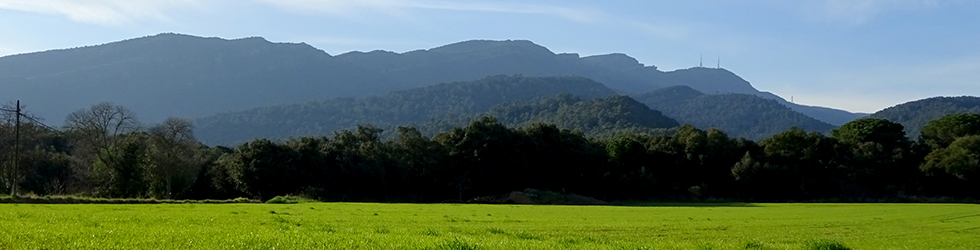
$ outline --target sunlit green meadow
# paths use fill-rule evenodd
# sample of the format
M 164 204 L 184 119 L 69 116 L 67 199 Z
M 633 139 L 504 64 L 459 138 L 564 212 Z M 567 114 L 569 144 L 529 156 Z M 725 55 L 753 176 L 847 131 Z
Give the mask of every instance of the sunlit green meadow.
M 980 249 L 980 206 L 965 204 L 657 204 L 653 206 L 558 206 L 435 204 L 316 203 L 299 204 L 180 204 L 136 205 L 58 205 L 0 204 L 0 249 L 805 249 L 825 243 L 839 244 L 854 249 Z

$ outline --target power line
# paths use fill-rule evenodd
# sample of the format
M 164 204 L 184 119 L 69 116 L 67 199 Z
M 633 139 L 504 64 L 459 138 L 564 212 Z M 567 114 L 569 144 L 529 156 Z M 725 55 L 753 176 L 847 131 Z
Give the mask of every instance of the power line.
M 60 133 L 61 131 L 42 122 L 36 118 L 32 117 L 32 116 L 21 113 L 19 111 L 15 110 L 0 108 L 0 111 L 15 113 L 17 113 L 19 116 L 29 120 L 32 124 L 38 125 L 54 132 L 58 132 Z
M 20 146 L 20 133 L 21 119 L 22 117 L 28 120 L 29 122 L 55 132 L 59 133 L 62 132 L 41 122 L 33 117 L 23 114 L 19 100 L 18 99 L 14 110 L 1 108 L 0 111 L 15 113 L 15 138 L 13 164 L 13 168 L 11 174 L 11 195 L 17 195 L 17 183 L 19 166 Z
M 34 124 L 36 125 L 40 125 L 42 127 L 46 128 L 55 132 L 61 133 L 61 131 L 57 129 L 47 125 L 41 122 L 35 118 L 28 116 L 22 116 L 25 118 L 29 120 Z

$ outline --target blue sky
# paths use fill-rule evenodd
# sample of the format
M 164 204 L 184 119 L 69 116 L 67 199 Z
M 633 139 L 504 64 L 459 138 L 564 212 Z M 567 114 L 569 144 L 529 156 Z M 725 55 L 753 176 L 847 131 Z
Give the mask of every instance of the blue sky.
M 858 112 L 872 112 L 911 100 L 937 96 L 980 95 L 980 1 L 938 0 L 792 0 L 595 1 L 387 0 L 344 1 L 335 0 L 0 0 L 0 55 L 84 46 L 167 32 L 228 38 L 261 36 L 275 42 L 305 42 L 334 55 L 353 50 L 368 51 L 378 49 L 400 52 L 429 48 L 469 39 L 527 39 L 556 51 L 583 54 L 625 53 L 665 71 L 696 66 L 702 53 L 707 67 L 721 57 L 721 66 L 745 78 L 757 88 L 803 104 L 832 107 Z

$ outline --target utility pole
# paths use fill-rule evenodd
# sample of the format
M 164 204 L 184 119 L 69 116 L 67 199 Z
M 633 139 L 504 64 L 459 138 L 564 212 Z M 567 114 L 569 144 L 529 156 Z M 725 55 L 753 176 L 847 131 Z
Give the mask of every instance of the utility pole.
M 14 113 L 15 118 L 15 122 L 14 126 L 15 130 L 15 140 L 13 154 L 13 160 L 12 169 L 8 171 L 9 180 L 3 180 L 9 182 L 12 196 L 17 194 L 17 192 L 20 168 L 20 140 L 21 135 L 20 131 L 21 125 L 21 117 L 27 119 L 27 121 L 48 129 L 57 133 L 60 132 L 56 129 L 46 125 L 34 118 L 27 116 L 22 113 L 22 108 L 18 99 L 14 108 L 15 109 L 7 109 L 0 106 L 0 112 L 9 112 Z M 0 177 L 1 179 L 6 177 Z
M 17 194 L 16 192 L 18 184 L 17 184 L 19 165 L 20 127 L 20 122 L 21 112 L 20 101 L 18 100 L 16 101 L 15 116 L 15 134 L 14 157 L 14 162 L 12 171 L 11 182 L 11 197 Z

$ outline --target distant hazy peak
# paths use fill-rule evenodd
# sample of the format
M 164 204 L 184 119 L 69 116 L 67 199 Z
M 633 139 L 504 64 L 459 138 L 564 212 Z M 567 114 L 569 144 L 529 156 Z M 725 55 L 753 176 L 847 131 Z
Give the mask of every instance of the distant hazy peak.
M 233 39 L 228 39 L 217 37 L 202 37 L 177 33 L 161 33 L 159 34 L 147 36 L 124 40 L 107 44 L 139 42 L 159 42 L 163 41 L 168 42 L 185 42 L 208 41 L 236 41 L 257 42 L 272 43 L 261 37 L 249 37 Z
M 467 53 L 488 50 L 511 49 L 518 49 L 523 51 L 544 52 L 555 54 L 543 46 L 539 45 L 527 40 L 506 40 L 502 41 L 490 40 L 471 40 L 445 45 L 427 50 L 431 52 L 452 53 Z
M 591 66 L 596 66 L 606 68 L 608 69 L 621 70 L 640 68 L 645 66 L 636 59 L 625 54 L 619 53 L 614 53 L 610 54 L 589 56 L 581 58 L 582 63 Z
M 259 47 L 275 47 L 296 49 L 311 50 L 323 51 L 308 44 L 304 43 L 276 42 L 272 42 L 260 36 L 255 36 L 231 39 L 227 39 L 218 37 L 202 37 L 177 33 L 160 33 L 160 34 L 149 36 L 125 40 L 117 42 L 105 44 L 103 45 L 122 44 L 139 44 L 143 45 L 150 44 L 158 44 L 166 46 L 170 46 L 178 44 L 215 46 L 230 45 L 248 47 L 252 46 Z

